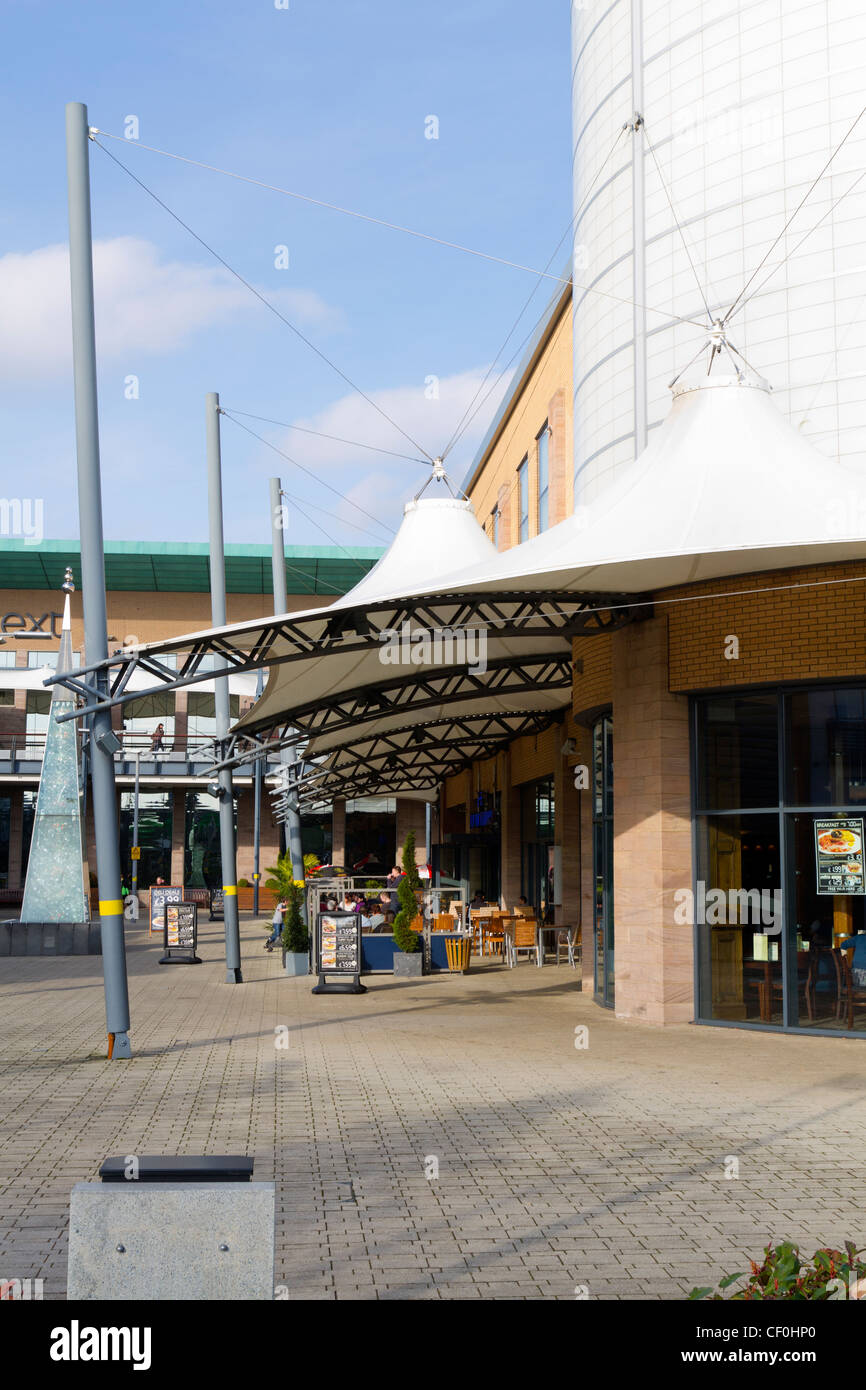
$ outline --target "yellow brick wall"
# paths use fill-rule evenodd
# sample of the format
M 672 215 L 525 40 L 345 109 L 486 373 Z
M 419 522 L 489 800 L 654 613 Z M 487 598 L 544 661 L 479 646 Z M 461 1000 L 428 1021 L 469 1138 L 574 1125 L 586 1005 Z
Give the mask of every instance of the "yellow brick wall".
M 570 293 L 549 324 L 549 334 L 523 384 L 519 383 L 508 412 L 468 490 L 479 523 L 492 538 L 491 513 L 498 504 L 500 513 L 499 548 L 505 550 L 518 543 L 519 517 L 517 470 L 525 456 L 529 461 L 529 537 L 538 533 L 538 452 L 536 439 L 546 420 L 551 430 L 549 445 L 549 526 L 563 519 L 573 511 L 573 419 L 572 312 Z
M 510 745 L 511 761 L 511 785 L 517 785 L 549 775 L 553 774 L 555 767 L 555 760 L 559 755 L 559 750 L 566 736 L 561 725 L 557 724 L 536 735 L 527 735 L 517 739 Z
M 668 616 L 669 690 L 674 691 L 798 680 L 859 678 L 866 675 L 866 579 L 864 562 L 850 562 L 717 580 L 665 592 L 663 600 L 689 600 L 656 603 L 656 614 Z M 730 636 L 738 638 L 739 654 L 735 659 L 725 658 L 725 646 Z
M 574 637 L 572 645 L 573 675 L 573 714 L 577 719 L 585 711 L 589 711 L 612 702 L 611 636 L 607 632 L 596 635 Z

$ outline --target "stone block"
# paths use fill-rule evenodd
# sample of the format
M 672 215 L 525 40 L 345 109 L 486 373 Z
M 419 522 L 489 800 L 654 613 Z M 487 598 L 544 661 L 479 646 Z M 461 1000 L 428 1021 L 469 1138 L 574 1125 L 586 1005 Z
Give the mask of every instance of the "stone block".
M 101 925 L 98 921 L 89 923 L 88 932 L 88 955 L 102 955 Z
M 12 923 L 8 922 L 0 923 L 0 957 L 11 955 L 12 931 Z
M 76 1183 L 70 1194 L 68 1300 L 224 1300 L 273 1300 L 274 1292 L 275 1184 L 270 1182 L 169 1183 Z
M 73 925 L 73 934 L 72 955 L 88 955 L 88 946 L 89 924 L 85 923 L 77 923 Z

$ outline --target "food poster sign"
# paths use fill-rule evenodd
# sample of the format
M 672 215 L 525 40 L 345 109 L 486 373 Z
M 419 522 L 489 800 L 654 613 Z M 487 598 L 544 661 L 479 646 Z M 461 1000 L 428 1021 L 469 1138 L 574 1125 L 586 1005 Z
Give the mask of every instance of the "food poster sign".
M 323 973 L 337 973 L 358 974 L 361 968 L 360 953 L 360 925 L 358 913 L 342 914 L 320 914 L 320 945 L 319 970 Z
M 864 879 L 863 844 L 863 818 L 834 818 L 814 820 L 817 894 L 822 895 L 863 895 L 866 890 Z

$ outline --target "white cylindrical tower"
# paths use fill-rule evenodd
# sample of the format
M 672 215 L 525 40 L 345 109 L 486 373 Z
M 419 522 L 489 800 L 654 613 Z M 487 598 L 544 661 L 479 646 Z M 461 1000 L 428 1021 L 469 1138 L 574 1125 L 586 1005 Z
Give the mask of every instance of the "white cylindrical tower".
M 572 7 L 573 130 L 575 223 L 574 360 L 575 503 L 591 501 L 644 446 L 669 409 L 668 382 L 693 357 L 706 337 L 707 305 L 713 317 L 724 317 L 866 102 L 866 11 L 854 0 L 611 0 L 574 0 Z M 854 467 L 866 450 L 866 248 L 866 120 L 864 115 L 752 283 L 730 319 L 728 335 L 756 370 L 771 382 L 782 409 L 818 450 Z M 644 123 L 622 134 L 611 158 L 611 145 L 638 113 Z

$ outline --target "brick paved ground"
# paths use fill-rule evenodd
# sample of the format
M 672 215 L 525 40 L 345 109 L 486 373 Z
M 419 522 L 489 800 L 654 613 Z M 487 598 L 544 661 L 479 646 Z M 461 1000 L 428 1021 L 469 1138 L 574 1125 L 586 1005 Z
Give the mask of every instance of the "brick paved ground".
M 157 950 L 136 933 L 129 952 L 134 1061 L 104 1061 L 104 1020 L 99 959 L 0 959 L 0 1278 L 43 1277 L 46 1297 L 64 1297 L 67 1202 L 72 1183 L 93 1178 L 104 1155 L 246 1151 L 256 1158 L 256 1176 L 278 1182 L 277 1280 L 296 1298 L 573 1298 L 578 1285 L 597 1298 L 676 1298 L 723 1270 L 734 1270 L 770 1236 L 799 1239 L 809 1248 L 851 1237 L 866 1245 L 862 1171 L 866 1146 L 865 1043 L 682 1026 L 662 1031 L 617 1021 L 579 993 L 569 967 L 487 966 L 470 975 L 405 982 L 373 976 L 366 996 L 311 996 L 309 982 L 282 977 L 279 956 L 261 951 L 262 928 L 245 921 L 243 988 L 222 984 L 219 923 L 205 928 L 201 967 L 158 968 Z M 589 1025 L 589 1049 L 574 1048 L 575 1026 Z M 725 1179 L 726 1157 L 739 1159 L 739 1178 Z M 438 1179 L 424 1176 L 430 1158 L 438 1162 Z

